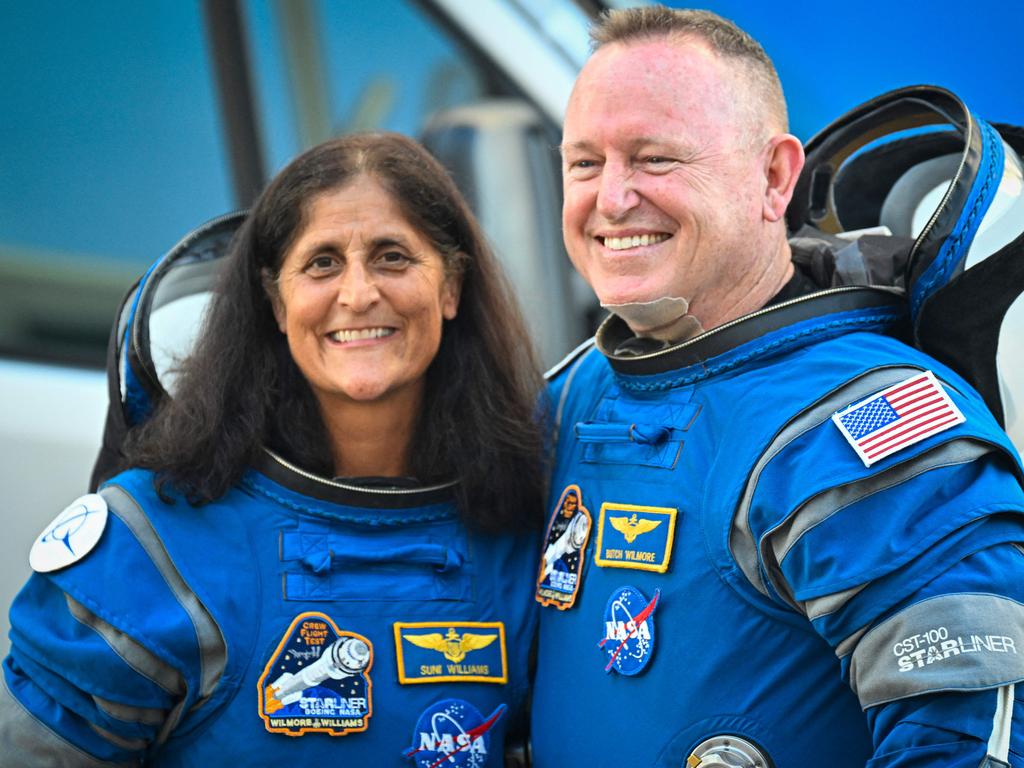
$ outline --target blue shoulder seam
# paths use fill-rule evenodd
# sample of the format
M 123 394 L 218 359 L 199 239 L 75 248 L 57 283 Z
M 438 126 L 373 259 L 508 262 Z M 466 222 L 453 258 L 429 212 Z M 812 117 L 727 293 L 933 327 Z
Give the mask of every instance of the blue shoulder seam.
M 567 369 L 575 360 L 585 354 L 596 342 L 595 337 L 590 337 L 580 344 L 555 365 L 543 374 L 546 381 L 550 381 Z

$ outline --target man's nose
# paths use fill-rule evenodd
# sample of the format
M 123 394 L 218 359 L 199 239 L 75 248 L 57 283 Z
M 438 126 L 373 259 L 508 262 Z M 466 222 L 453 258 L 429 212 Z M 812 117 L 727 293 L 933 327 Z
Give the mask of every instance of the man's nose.
M 632 169 L 625 166 L 606 164 L 602 171 L 597 201 L 597 210 L 600 215 L 607 220 L 612 221 L 620 220 L 639 204 L 640 196 L 635 189 Z
M 374 273 L 358 260 L 351 260 L 346 266 L 339 278 L 337 302 L 343 306 L 354 312 L 364 312 L 375 304 L 380 298 L 380 293 L 376 281 Z

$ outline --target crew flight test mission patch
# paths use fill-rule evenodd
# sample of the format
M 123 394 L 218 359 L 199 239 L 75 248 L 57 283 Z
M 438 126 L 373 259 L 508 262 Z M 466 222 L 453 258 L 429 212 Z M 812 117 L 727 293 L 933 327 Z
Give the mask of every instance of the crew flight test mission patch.
M 331 618 L 320 612 L 305 612 L 294 619 L 271 656 L 258 682 L 258 701 L 259 713 L 268 731 L 294 736 L 317 732 L 337 736 L 366 730 L 372 709 L 370 672 L 373 660 L 372 646 L 366 638 L 356 633 L 339 629 Z

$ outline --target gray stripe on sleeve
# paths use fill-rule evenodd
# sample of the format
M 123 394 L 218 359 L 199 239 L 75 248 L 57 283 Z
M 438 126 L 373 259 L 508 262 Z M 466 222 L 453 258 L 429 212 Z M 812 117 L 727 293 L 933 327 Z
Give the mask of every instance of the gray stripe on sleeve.
M 920 372 L 921 368 L 905 366 L 876 368 L 851 380 L 816 402 L 787 423 L 766 448 L 751 471 L 739 503 L 733 516 L 729 538 L 729 548 L 735 560 L 747 579 L 758 591 L 767 596 L 768 591 L 759 573 L 757 544 L 754 539 L 749 520 L 749 511 L 760 475 L 769 462 L 788 445 L 803 434 L 826 421 L 840 408 Z
M 859 629 L 840 642 L 836 647 L 835 652 L 836 656 L 841 660 L 852 653 L 863 636 L 865 635 L 869 628 L 865 626 Z
M 117 486 L 106 486 L 100 491 L 111 509 L 129 528 L 143 547 L 192 621 L 195 629 L 200 650 L 201 680 L 197 705 L 210 696 L 224 672 L 227 661 L 227 648 L 222 632 L 209 611 L 179 573 L 151 522 L 138 503 L 123 489 Z
M 179 672 L 156 656 L 135 640 L 91 612 L 66 593 L 65 598 L 71 615 L 79 622 L 95 631 L 127 665 L 173 696 L 180 697 L 185 695 L 186 689 L 184 678 Z
M 94 695 L 92 698 L 97 707 L 107 715 L 123 722 L 137 723 L 152 726 L 158 726 L 165 722 L 168 712 L 162 709 L 131 706 L 108 700 Z
M 977 690 L 993 688 L 1024 680 L 1024 604 L 993 594 L 960 593 L 933 597 L 908 607 L 867 632 L 853 651 L 850 667 L 850 684 L 864 708 L 924 693 L 952 690 Z
M 987 756 L 999 760 L 1008 765 L 1014 706 L 1014 684 L 1001 687 L 997 693 L 997 706 L 993 718 L 993 726 L 987 746 Z
M 780 564 L 803 535 L 827 519 L 835 512 L 847 506 L 933 469 L 972 462 L 992 450 L 989 445 L 970 439 L 959 439 L 940 445 L 925 453 L 911 458 L 883 472 L 866 477 L 862 480 L 822 492 L 796 509 L 779 525 L 763 537 L 760 547 L 760 553 L 772 586 L 795 607 L 796 603 L 782 573 Z
M 0 674 L 0 768 L 21 768 L 25 766 L 36 768 L 110 768 L 115 765 L 124 768 L 135 763 L 115 763 L 99 760 L 70 743 L 43 724 L 24 708 L 9 691 L 5 679 Z
M 130 739 L 119 736 L 93 723 L 89 723 L 92 730 L 100 736 L 111 743 L 120 748 L 129 751 L 141 751 L 147 748 L 148 742 L 142 739 Z
M 868 585 L 865 583 L 848 589 L 803 602 L 801 606 L 808 619 L 813 620 L 832 614 L 839 610 L 851 599 L 861 592 Z

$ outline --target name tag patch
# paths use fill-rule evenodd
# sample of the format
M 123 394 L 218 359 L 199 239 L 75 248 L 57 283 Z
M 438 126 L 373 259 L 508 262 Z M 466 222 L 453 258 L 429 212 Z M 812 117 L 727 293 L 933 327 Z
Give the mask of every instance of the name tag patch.
M 259 712 L 267 731 L 297 736 L 318 731 L 338 736 L 366 730 L 372 711 L 370 671 L 373 659 L 372 644 L 362 635 L 342 630 L 325 613 L 305 612 L 294 619 L 266 665 L 258 684 Z
M 648 601 L 638 589 L 630 586 L 624 586 L 615 590 L 607 603 L 604 615 L 604 637 L 598 644 L 608 660 L 604 668 L 606 673 L 614 671 L 627 676 L 637 675 L 646 668 L 653 654 L 655 637 L 654 612 L 660 598 L 660 590 L 656 590 L 652 599 Z
M 580 588 L 586 548 L 592 526 L 592 517 L 582 502 L 582 493 L 578 485 L 572 484 L 565 488 L 552 514 L 547 531 L 537 584 L 536 599 L 541 605 L 552 605 L 562 610 L 570 609 L 575 602 Z
M 668 570 L 673 544 L 677 509 L 634 505 L 606 502 L 601 506 L 594 562 L 599 566 L 635 569 L 663 573 Z
M 490 731 L 508 709 L 503 702 L 485 719 L 473 705 L 461 699 L 445 699 L 430 706 L 420 716 L 415 727 L 412 746 L 403 753 L 404 757 L 413 759 L 417 768 L 438 768 L 443 765 L 447 768 L 483 768 L 487 765 L 491 747 Z
M 502 622 L 395 622 L 394 632 L 399 681 L 403 684 L 454 682 L 479 682 L 503 684 L 508 680 L 505 630 Z

